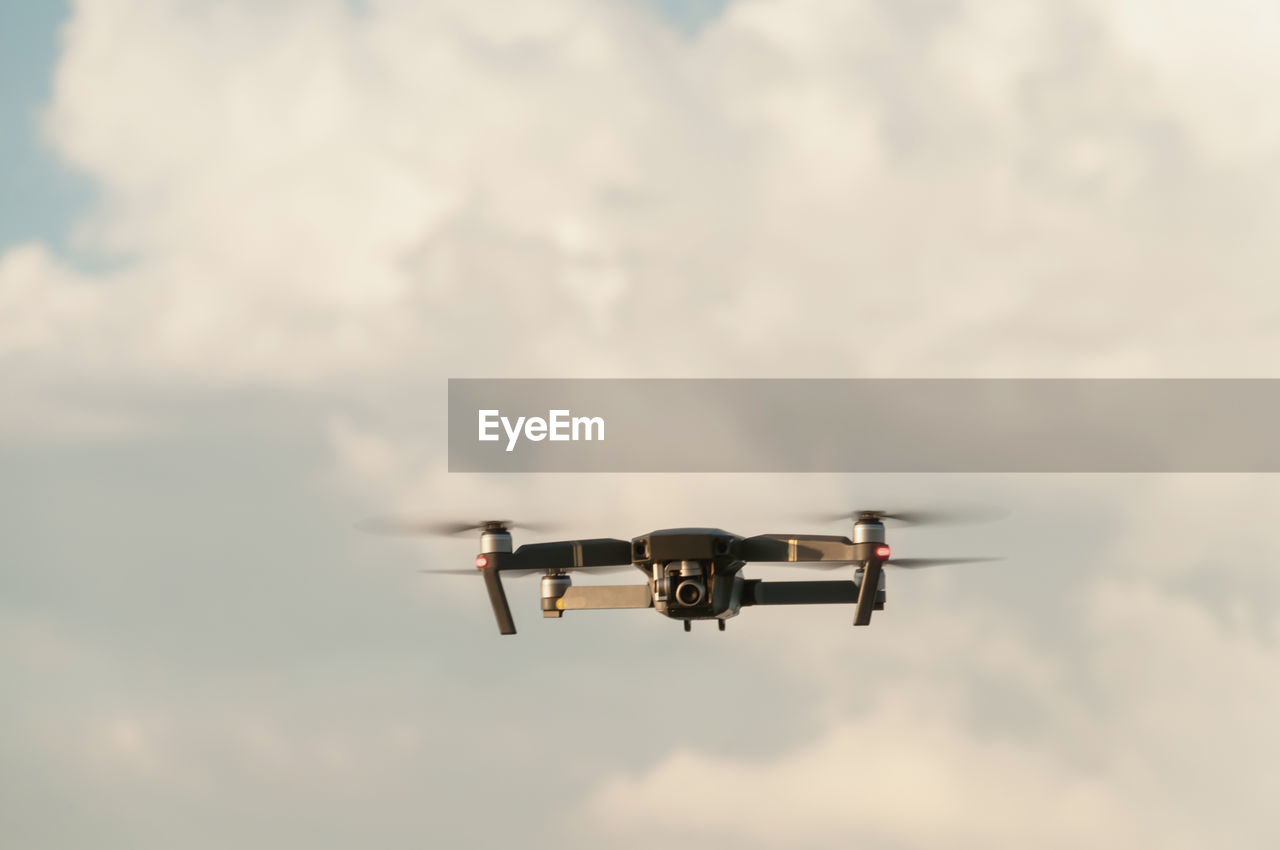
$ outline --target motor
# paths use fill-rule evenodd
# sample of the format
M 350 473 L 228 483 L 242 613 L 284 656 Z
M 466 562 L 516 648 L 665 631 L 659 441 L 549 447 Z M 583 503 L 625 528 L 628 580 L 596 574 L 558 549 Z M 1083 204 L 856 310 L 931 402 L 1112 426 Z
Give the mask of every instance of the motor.
M 544 618 L 560 618 L 563 612 L 559 609 L 558 604 L 560 600 L 572 585 L 571 576 L 563 574 L 550 574 L 543 577 L 541 581 L 541 605 Z

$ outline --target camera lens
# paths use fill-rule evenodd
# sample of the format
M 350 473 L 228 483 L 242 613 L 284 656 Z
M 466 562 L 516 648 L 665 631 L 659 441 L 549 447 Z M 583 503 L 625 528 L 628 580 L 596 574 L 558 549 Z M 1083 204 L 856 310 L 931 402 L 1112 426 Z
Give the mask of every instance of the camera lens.
M 677 587 L 675 593 L 676 601 L 682 605 L 687 606 L 693 606 L 701 602 L 705 594 L 705 589 L 701 582 L 693 580 L 687 580 L 680 583 Z

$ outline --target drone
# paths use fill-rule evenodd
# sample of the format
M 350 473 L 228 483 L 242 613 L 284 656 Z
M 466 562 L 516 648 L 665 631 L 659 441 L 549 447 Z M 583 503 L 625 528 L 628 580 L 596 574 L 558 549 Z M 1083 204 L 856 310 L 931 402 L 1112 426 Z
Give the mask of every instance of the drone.
M 482 576 L 500 634 L 513 635 L 517 631 L 501 578 L 541 573 L 541 610 L 544 618 L 561 618 L 568 611 L 652 608 L 668 618 L 682 621 L 686 632 L 695 620 L 715 620 L 720 630 L 745 607 L 826 604 L 854 605 L 853 626 L 869 626 L 873 612 L 885 609 L 885 566 L 910 569 L 997 560 L 993 558 L 893 558 L 886 537 L 885 521 L 912 524 L 973 520 L 976 516 L 924 511 L 900 512 L 861 510 L 822 519 L 853 521 L 851 536 L 800 534 L 768 534 L 744 537 L 716 528 L 676 528 L 656 530 L 632 539 L 597 538 L 526 544 L 514 548 L 511 528 L 539 531 L 539 527 L 505 520 L 433 523 L 382 521 L 365 523 L 366 530 L 395 533 L 450 535 L 479 531 L 480 551 L 471 570 L 443 569 L 422 571 L 434 573 L 462 573 Z M 831 569 L 853 567 L 851 579 L 791 581 L 768 581 L 747 578 L 742 572 L 749 563 L 792 564 Z M 646 579 L 643 584 L 574 586 L 570 573 L 624 571 L 635 569 Z

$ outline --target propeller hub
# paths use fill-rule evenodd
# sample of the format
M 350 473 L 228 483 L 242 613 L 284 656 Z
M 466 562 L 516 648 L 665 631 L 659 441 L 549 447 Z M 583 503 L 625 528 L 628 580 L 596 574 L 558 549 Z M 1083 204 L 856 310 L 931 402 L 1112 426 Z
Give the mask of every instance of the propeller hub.
M 877 515 L 863 514 L 854 525 L 852 537 L 853 543 L 885 543 L 885 527 Z
M 480 540 L 481 546 L 481 553 L 485 554 L 494 553 L 511 553 L 513 549 L 512 538 L 510 533 L 502 523 L 487 523 L 482 531 Z

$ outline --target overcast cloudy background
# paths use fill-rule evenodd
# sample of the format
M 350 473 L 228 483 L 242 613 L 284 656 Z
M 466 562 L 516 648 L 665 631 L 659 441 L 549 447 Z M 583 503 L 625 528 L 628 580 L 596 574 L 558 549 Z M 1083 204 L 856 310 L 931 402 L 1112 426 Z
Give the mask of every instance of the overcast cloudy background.
M 640 847 L 1276 847 L 1280 822 L 1269 811 L 1280 776 L 1280 596 L 1277 479 L 1264 476 L 448 476 L 444 456 L 447 377 L 1279 377 L 1280 7 L 1259 2 L 816 1 L 271 2 L 0 3 L 0 817 L 5 845 L 32 848 Z M 423 565 L 466 566 L 475 541 L 382 540 L 352 531 L 369 514 L 564 519 L 567 534 L 630 537 L 664 525 L 713 524 L 743 533 L 810 529 L 795 514 L 957 500 L 1004 504 L 1013 515 L 991 526 L 900 532 L 899 555 L 1006 553 L 1005 563 L 890 575 L 888 610 L 855 633 L 846 608 L 749 610 L 722 634 L 637 612 L 538 618 L 536 579 L 510 583 L 520 636 L 500 638 L 477 581 L 417 574 Z

